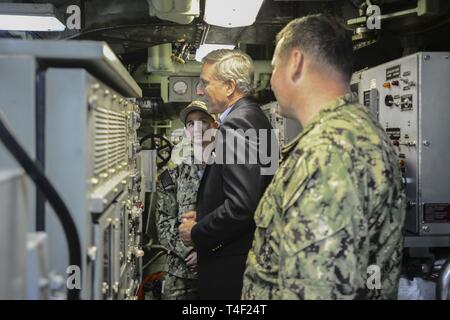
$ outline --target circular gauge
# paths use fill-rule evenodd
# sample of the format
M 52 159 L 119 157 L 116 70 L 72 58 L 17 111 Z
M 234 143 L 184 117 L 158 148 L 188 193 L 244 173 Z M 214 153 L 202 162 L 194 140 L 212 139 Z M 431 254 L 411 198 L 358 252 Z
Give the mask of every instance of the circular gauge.
M 173 88 L 174 92 L 179 95 L 183 95 L 187 92 L 188 88 L 188 84 L 187 86 L 186 82 L 180 80 L 174 83 Z

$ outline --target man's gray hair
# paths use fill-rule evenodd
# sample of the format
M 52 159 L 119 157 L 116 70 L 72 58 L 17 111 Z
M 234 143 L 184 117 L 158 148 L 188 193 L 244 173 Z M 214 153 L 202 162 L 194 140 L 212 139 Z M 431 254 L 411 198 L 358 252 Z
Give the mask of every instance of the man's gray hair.
M 237 89 L 246 95 L 252 94 L 254 90 L 253 86 L 254 72 L 253 60 L 246 54 L 238 50 L 219 49 L 211 52 L 202 59 L 202 63 L 207 63 L 213 65 L 213 73 L 216 79 L 225 82 L 231 80 L 235 80 Z

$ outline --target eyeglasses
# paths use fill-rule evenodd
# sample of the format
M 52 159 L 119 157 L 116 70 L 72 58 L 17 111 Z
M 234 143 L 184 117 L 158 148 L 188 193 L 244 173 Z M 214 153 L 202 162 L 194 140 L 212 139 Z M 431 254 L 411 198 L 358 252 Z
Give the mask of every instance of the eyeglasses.
M 203 90 L 208 86 L 209 82 L 202 79 L 201 78 L 197 86 L 197 90 Z
M 212 81 L 207 81 L 203 79 L 200 79 L 200 80 L 197 86 L 197 89 L 203 90 L 204 89 L 213 82 L 215 81 L 216 82 L 224 83 L 223 81 L 215 79 L 210 80 Z

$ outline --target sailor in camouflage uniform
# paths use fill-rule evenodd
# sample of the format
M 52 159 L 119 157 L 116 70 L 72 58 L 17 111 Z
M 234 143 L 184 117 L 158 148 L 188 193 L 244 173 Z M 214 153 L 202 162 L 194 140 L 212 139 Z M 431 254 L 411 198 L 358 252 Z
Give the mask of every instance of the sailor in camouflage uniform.
M 179 143 L 184 150 L 176 150 L 183 152 L 185 157 L 178 165 L 162 172 L 159 177 L 157 187 L 158 195 L 156 213 L 158 235 L 160 243 L 165 246 L 168 252 L 165 276 L 162 291 L 162 299 L 175 299 L 179 300 L 192 299 L 198 299 L 196 265 L 196 253 L 193 247 L 186 247 L 179 238 L 178 227 L 181 223 L 181 215 L 185 212 L 191 211 L 196 209 L 197 192 L 205 165 L 201 163 L 196 163 L 192 158 L 191 138 L 186 145 L 186 139 Z M 195 121 L 201 121 L 204 131 L 215 126 L 214 118 L 207 112 L 206 105 L 199 101 L 194 101 L 180 113 L 180 118 L 185 125 L 188 132 L 192 135 L 192 129 Z M 189 147 L 187 153 L 185 147 Z
M 390 141 L 379 124 L 369 113 L 367 109 L 357 103 L 348 86 L 352 68 L 352 44 L 340 22 L 333 18 L 321 15 L 314 15 L 292 21 L 279 33 L 273 61 L 272 87 L 277 98 L 282 115 L 299 120 L 303 124 L 304 131 L 282 150 L 282 160 L 273 180 L 267 189 L 255 213 L 256 230 L 253 245 L 248 257 L 242 294 L 242 299 L 396 299 L 402 255 L 402 233 L 405 215 L 405 199 L 397 157 Z

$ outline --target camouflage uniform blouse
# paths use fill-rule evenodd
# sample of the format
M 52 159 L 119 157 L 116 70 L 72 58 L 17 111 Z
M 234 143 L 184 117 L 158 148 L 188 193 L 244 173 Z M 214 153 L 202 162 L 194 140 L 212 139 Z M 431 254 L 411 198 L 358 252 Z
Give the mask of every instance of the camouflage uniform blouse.
M 243 299 L 389 299 L 396 297 L 402 254 L 402 232 L 405 214 L 405 199 L 397 157 L 391 143 L 381 127 L 365 108 L 357 104 L 354 97 L 348 94 L 327 105 L 312 120 L 295 140 L 283 149 L 281 163 L 272 182 L 267 189 L 255 213 L 256 228 L 253 246 L 248 255 L 242 295 Z M 380 289 L 370 289 L 378 286 L 370 277 L 376 268 L 380 268 Z
M 179 236 L 178 228 L 181 223 L 181 215 L 185 212 L 197 209 L 196 206 L 197 193 L 201 179 L 201 175 L 204 169 L 204 165 L 198 164 L 188 164 L 182 163 L 173 169 L 169 169 L 169 173 L 173 181 L 174 185 L 169 188 L 164 188 L 159 180 L 157 186 L 158 196 L 156 212 L 157 226 L 159 241 L 169 252 L 167 259 L 167 272 L 178 277 L 189 279 L 196 279 L 196 274 L 189 270 L 186 265 L 185 259 L 189 253 L 193 250 L 193 247 L 186 247 L 182 242 Z

